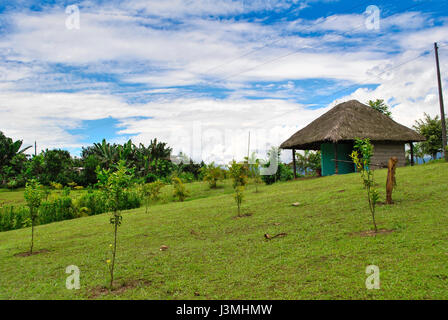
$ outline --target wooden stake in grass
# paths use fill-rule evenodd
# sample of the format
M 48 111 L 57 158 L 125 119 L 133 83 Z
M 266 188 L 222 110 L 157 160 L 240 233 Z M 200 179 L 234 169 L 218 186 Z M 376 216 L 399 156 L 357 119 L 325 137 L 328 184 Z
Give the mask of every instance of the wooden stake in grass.
M 357 168 L 361 175 L 365 189 L 366 189 L 369 206 L 371 212 L 375 233 L 378 231 L 375 219 L 375 210 L 379 197 L 377 190 L 375 189 L 374 174 L 370 167 L 370 161 L 373 154 L 373 145 L 371 144 L 369 139 L 356 139 L 355 142 L 353 151 L 350 155 Z
M 30 254 L 34 253 L 33 252 L 34 242 L 34 227 L 36 223 L 38 216 L 38 209 L 40 206 L 43 196 L 41 185 L 37 181 L 33 179 L 28 182 L 25 189 L 24 196 L 25 200 L 30 211 L 31 227 L 32 232 L 31 239 Z

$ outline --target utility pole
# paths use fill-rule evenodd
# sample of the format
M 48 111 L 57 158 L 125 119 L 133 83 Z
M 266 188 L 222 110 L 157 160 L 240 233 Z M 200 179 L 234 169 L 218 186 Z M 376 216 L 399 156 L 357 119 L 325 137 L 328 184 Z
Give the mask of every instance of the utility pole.
M 35 146 L 34 150 L 35 148 L 35 156 L 37 156 L 37 143 L 35 140 L 34 148 Z
M 448 161 L 448 153 L 446 149 L 447 143 L 447 136 L 446 125 L 444 108 L 443 97 L 442 86 L 439 61 L 438 50 L 437 42 L 434 43 L 434 44 L 436 63 L 436 67 L 438 82 L 439 99 L 440 107 L 441 118 L 442 132 L 442 152 L 446 161 Z
M 250 151 L 250 132 L 249 130 L 248 137 L 248 156 L 247 154 L 248 163 L 249 165 Z

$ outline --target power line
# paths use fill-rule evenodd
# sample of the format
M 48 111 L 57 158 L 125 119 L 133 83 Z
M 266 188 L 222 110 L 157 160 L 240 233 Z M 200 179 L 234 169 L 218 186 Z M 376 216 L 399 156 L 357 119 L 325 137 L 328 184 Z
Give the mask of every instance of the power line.
M 426 51 L 419 55 L 408 60 L 393 67 L 383 71 L 380 73 L 375 76 L 379 77 L 383 74 L 392 70 L 394 70 L 421 57 L 428 54 L 432 52 L 434 50 L 426 50 Z M 368 83 L 370 79 L 366 79 L 360 83 L 357 83 L 350 86 L 344 88 L 333 93 L 331 95 L 335 95 L 340 92 L 348 90 L 353 87 L 361 86 Z M 269 119 L 271 120 L 276 119 L 285 115 L 290 114 L 290 111 L 278 115 L 271 118 Z M 257 124 L 262 122 L 264 121 L 259 121 L 261 122 L 254 123 Z
M 212 83 L 224 81 L 234 77 L 253 70 L 265 65 L 269 64 L 273 62 L 284 58 L 290 56 L 300 53 L 302 49 L 306 47 L 302 47 L 298 49 L 288 53 L 274 58 L 257 65 L 253 67 L 240 72 L 235 73 L 223 78 L 212 81 Z M 340 35 L 346 35 L 353 32 L 354 31 L 359 29 L 364 26 L 364 23 L 363 23 L 351 30 L 343 33 Z M 423 2 L 419 2 L 421 3 L 418 3 L 403 9 L 404 11 L 412 9 L 425 3 Z M 392 14 L 387 17 L 389 17 L 395 14 Z
M 305 47 L 302 47 L 297 50 L 288 53 L 283 55 L 264 62 L 252 68 L 243 71 L 238 73 L 233 74 L 227 77 L 209 82 L 210 83 L 214 83 L 222 81 L 236 76 L 247 72 L 255 69 L 259 67 L 270 63 L 277 60 L 299 53 Z M 209 69 L 209 70 L 217 68 L 237 60 L 241 58 L 263 49 L 271 45 L 280 41 L 283 37 L 280 39 L 278 39 L 268 44 L 266 44 L 259 48 L 253 50 L 233 59 L 230 61 Z M 387 69 L 375 76 L 379 77 L 383 74 L 390 71 L 400 67 L 403 65 L 415 60 L 428 53 L 432 51 L 432 50 L 424 52 L 418 56 L 411 59 L 393 67 L 394 68 Z M 350 86 L 337 91 L 334 94 L 347 90 L 353 87 L 358 86 L 365 84 L 366 83 L 362 82 Z M 425 2 L 419 2 L 401 10 L 409 10 L 421 5 Z M 345 32 L 340 35 L 346 35 L 364 26 L 364 24 L 360 24 L 355 28 L 351 30 Z M 329 21 L 330 20 L 326 20 L 319 24 L 311 25 L 307 28 L 302 30 L 303 31 L 312 28 Z M 358 4 L 350 9 L 351 10 L 358 7 L 363 6 Z M 274 119 L 284 115 L 285 114 L 281 114 L 281 115 L 274 117 Z M 388 16 L 388 17 L 392 16 L 400 12 L 395 13 Z M 330 16 L 330 18 L 336 18 L 335 14 L 334 16 Z M 438 47 L 445 47 L 447 44 Z M 183 93 L 179 96 L 185 96 Z M 100 126 L 99 127 L 105 126 L 108 124 Z M 367 83 L 370 80 L 366 80 Z M 284 113 L 286 114 L 290 112 Z
M 202 75 L 207 74 L 211 71 L 220 68 L 225 65 L 230 64 L 256 52 L 268 47 L 279 42 L 285 38 L 285 36 L 275 40 L 262 46 L 263 47 L 256 48 L 247 52 L 228 61 L 222 63 L 216 66 L 210 68 L 201 73 Z M 366 5 L 364 4 L 370 2 L 370 0 L 366 1 L 363 1 L 362 3 L 355 6 L 346 11 L 350 11 L 358 8 L 359 7 Z M 333 13 L 329 15 L 324 19 L 332 18 L 333 20 L 337 18 L 336 14 Z M 311 25 L 307 28 L 302 29 L 301 32 L 307 31 L 319 24 L 314 24 L 316 25 Z M 326 22 L 331 21 L 332 20 L 326 20 L 322 22 L 322 24 Z

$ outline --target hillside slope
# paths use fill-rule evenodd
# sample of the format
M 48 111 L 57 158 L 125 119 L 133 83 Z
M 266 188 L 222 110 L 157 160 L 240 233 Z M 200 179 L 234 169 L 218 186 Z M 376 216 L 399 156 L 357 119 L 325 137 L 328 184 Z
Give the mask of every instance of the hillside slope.
M 44 225 L 36 227 L 36 250 L 45 249 L 49 251 L 23 258 L 14 254 L 29 250 L 30 228 L 0 233 L 0 299 L 279 299 L 448 299 L 448 216 L 447 200 L 448 180 L 448 163 L 439 163 L 397 169 L 398 187 L 394 194 L 395 205 L 378 207 L 377 217 L 378 227 L 394 231 L 371 237 L 359 234 L 372 228 L 370 215 L 359 175 L 354 174 L 283 183 L 262 187 L 259 193 L 247 190 L 242 212 L 253 215 L 242 218 L 234 218 L 237 212 L 232 194 L 214 194 L 208 197 L 185 202 L 154 205 L 146 215 L 144 208 L 124 212 L 119 237 L 116 278 L 128 286 L 108 294 L 97 288 L 106 284 L 107 274 L 106 258 L 112 238 L 112 228 L 107 214 Z M 67 290 L 65 268 L 70 265 L 77 265 L 81 271 L 81 290 Z M 374 264 L 380 268 L 381 290 L 366 290 L 366 266 Z M 386 170 L 379 170 L 375 174 L 383 201 Z M 263 238 L 265 233 L 273 235 L 284 232 L 288 235 L 267 241 Z M 169 250 L 159 251 L 160 245 L 167 245 Z M 298 207 L 291 206 L 295 202 L 301 203 Z

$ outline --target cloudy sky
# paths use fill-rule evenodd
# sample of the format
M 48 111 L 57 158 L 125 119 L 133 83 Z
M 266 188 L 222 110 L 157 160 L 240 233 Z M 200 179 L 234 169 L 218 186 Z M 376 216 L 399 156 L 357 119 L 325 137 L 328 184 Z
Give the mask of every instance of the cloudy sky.
M 384 99 L 392 108 L 393 119 L 409 127 L 426 112 L 433 116 L 439 113 L 433 44 L 439 41 L 443 87 L 448 89 L 448 0 L 371 1 L 323 0 L 204 0 L 64 1 L 0 0 L 0 131 L 29 145 L 37 139 L 38 149 L 53 148 L 67 149 L 74 155 L 79 155 L 81 147 L 106 139 L 112 142 L 123 142 L 129 139 L 147 144 L 154 137 L 173 145 L 175 153 L 182 151 L 196 159 L 225 163 L 233 158 L 240 159 L 247 153 L 249 131 L 251 136 L 250 150 L 263 157 L 270 146 L 277 146 L 295 132 L 339 102 L 357 98 L 362 102 L 378 98 Z M 291 157 L 289 152 L 284 152 L 284 161 Z

